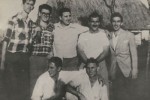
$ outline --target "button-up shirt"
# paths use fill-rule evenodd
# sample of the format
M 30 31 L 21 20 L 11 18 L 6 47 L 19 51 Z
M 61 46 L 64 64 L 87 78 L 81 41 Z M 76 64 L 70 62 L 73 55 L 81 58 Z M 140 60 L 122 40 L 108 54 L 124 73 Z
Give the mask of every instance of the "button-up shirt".
M 44 100 L 49 98 L 55 95 L 54 88 L 55 88 L 55 84 L 54 79 L 51 78 L 48 71 L 47 71 L 41 75 L 40 76 L 37 80 L 32 94 L 31 99 L 36 100 L 40 100 L 38 99 L 43 100 Z M 77 73 L 78 75 L 79 73 L 78 71 L 60 71 L 59 75 L 58 80 L 60 80 L 66 84 L 67 84 L 76 77 Z M 73 74 L 71 73 L 73 72 Z
M 53 33 L 49 30 L 47 28 L 45 29 L 41 27 L 41 30 L 39 31 L 36 30 L 36 28 L 32 31 L 35 33 L 32 33 L 37 35 L 33 38 L 33 48 L 32 55 L 45 56 L 46 56 L 51 53 L 52 53 L 53 49 Z
M 69 58 L 76 57 L 77 55 L 77 51 L 76 49 L 77 45 L 78 35 L 83 32 L 88 30 L 88 28 L 86 27 L 84 27 L 78 24 L 74 24 L 72 23 L 68 26 L 63 27 L 60 23 L 56 23 L 58 24 L 55 24 L 54 37 L 54 56 L 57 56 L 61 58 Z
M 106 85 L 102 86 L 102 83 L 97 80 L 96 81 L 92 87 L 91 86 L 90 79 L 89 81 L 89 76 L 87 74 L 85 68 L 84 70 L 80 70 L 80 74 L 77 74 L 80 76 L 75 76 L 77 77 L 73 79 L 69 84 L 72 86 L 77 87 L 77 90 L 85 96 L 87 100 L 108 100 L 108 94 Z M 68 97 L 68 100 L 72 100 L 71 98 L 74 98 L 73 100 L 75 100 L 75 98 L 74 97 Z
M 6 31 L 6 34 L 4 36 L 4 40 L 2 41 L 6 41 L 8 44 L 7 50 L 10 52 L 14 53 L 15 52 L 27 52 L 28 50 L 27 45 L 28 47 L 30 37 L 29 33 L 29 29 L 28 24 L 29 20 L 28 18 L 25 22 L 23 19 L 23 17 L 22 13 L 17 13 L 16 15 L 12 17 L 13 18 L 9 20 L 8 23 L 8 27 Z
M 121 33 L 117 32 L 115 36 L 115 33 L 112 33 L 112 38 L 114 50 L 115 50 L 118 40 L 119 34 Z

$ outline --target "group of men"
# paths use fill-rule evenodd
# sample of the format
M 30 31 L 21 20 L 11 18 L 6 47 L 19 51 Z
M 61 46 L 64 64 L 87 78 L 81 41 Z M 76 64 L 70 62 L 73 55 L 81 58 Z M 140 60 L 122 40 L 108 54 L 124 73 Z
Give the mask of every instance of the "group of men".
M 2 54 L 1 65 L 0 69 L 4 71 L 7 92 L 9 100 L 59 100 L 63 99 L 72 100 L 106 100 L 110 99 L 117 100 L 131 100 L 129 84 L 131 84 L 130 79 L 134 79 L 137 78 L 138 71 L 137 64 L 137 53 L 134 35 L 131 33 L 122 29 L 121 27 L 123 23 L 123 18 L 120 13 L 115 12 L 111 16 L 112 31 L 107 34 L 108 31 L 100 28 L 102 20 L 102 16 L 95 12 L 91 13 L 88 18 L 88 27 L 83 26 L 77 23 L 71 23 L 71 10 L 68 8 L 63 8 L 59 10 L 59 16 L 60 22 L 54 24 L 50 22 L 52 11 L 52 7 L 46 4 L 43 4 L 39 6 L 38 14 L 36 22 L 32 22 L 28 17 L 29 13 L 33 10 L 36 0 L 23 0 L 23 11 L 16 14 L 12 19 L 8 21 L 8 27 L 3 41 Z M 109 54 L 111 58 L 109 69 L 105 61 Z M 109 91 L 109 86 L 110 80 L 112 83 L 112 91 Z M 111 99 L 109 96 L 109 92 L 113 92 L 113 96 Z

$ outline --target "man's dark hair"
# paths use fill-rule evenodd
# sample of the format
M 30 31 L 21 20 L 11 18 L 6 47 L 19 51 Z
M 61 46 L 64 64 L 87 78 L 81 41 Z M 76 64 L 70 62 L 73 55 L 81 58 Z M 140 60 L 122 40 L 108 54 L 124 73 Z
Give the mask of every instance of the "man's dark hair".
M 43 4 L 39 6 L 39 12 L 43 11 L 41 10 L 44 9 L 49 10 L 50 14 L 52 11 L 52 7 L 47 4 Z
M 118 17 L 122 20 L 120 21 L 123 22 L 123 18 L 121 14 L 118 12 L 116 12 L 112 14 L 111 17 L 110 21 L 112 22 L 112 21 L 114 17 Z
M 49 62 L 47 63 L 51 63 L 51 62 L 55 64 L 56 67 L 62 67 L 62 62 L 61 58 L 57 57 L 53 57 L 47 61 Z
M 94 63 L 98 66 L 99 65 L 97 60 L 93 58 L 89 58 L 88 60 L 87 58 L 86 66 L 91 63 Z
M 88 22 L 89 20 L 90 22 L 91 18 L 95 18 L 98 17 L 100 22 L 104 19 L 103 18 L 102 15 L 98 14 L 95 10 L 95 12 L 91 13 L 88 18 Z
M 25 4 L 27 0 L 23 0 L 22 1 L 22 3 Z M 33 1 L 34 5 L 36 1 L 37 0 L 28 0 L 29 1 Z
M 71 14 L 71 10 L 68 8 L 61 8 L 59 11 L 59 16 L 62 16 L 64 12 L 70 12 Z

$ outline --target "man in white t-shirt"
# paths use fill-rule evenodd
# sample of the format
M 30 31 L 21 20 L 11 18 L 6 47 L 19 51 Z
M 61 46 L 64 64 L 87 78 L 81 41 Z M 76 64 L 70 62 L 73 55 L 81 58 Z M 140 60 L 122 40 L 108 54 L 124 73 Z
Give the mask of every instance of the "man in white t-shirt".
M 99 63 L 99 69 L 98 67 L 99 72 L 98 74 L 102 73 L 101 74 L 101 75 L 107 82 L 108 80 L 108 73 L 105 61 L 105 59 L 109 52 L 109 41 L 104 30 L 99 28 L 100 24 L 101 24 L 102 16 L 101 17 L 98 13 L 94 12 L 89 16 L 89 30 L 87 32 L 83 33 L 79 36 L 78 45 L 78 50 L 83 62 L 81 65 L 82 67 L 86 64 L 83 63 L 86 63 L 87 59 L 92 57 L 96 59 Z
M 55 24 L 55 28 L 53 32 L 54 32 L 54 56 L 56 56 L 62 58 L 63 62 L 62 70 L 72 71 L 73 70 L 78 70 L 78 65 L 77 48 L 76 50 L 78 37 L 79 34 L 84 32 L 88 30 L 88 28 L 80 25 L 76 23 L 72 23 L 71 20 L 71 10 L 68 8 L 62 8 L 61 10 L 60 8 L 59 14 L 60 22 Z
M 85 69 L 79 71 L 80 74 L 77 75 L 76 78 L 73 79 L 69 84 L 70 86 L 68 87 L 68 91 L 73 94 L 77 97 L 78 97 L 78 99 L 73 96 L 69 94 L 67 94 L 67 100 L 108 100 L 108 94 L 106 85 L 103 85 L 101 81 L 97 78 L 99 77 L 97 73 L 97 69 L 99 65 L 96 59 L 92 58 L 91 58 L 87 60 L 86 67 Z M 74 87 L 76 88 L 73 88 Z

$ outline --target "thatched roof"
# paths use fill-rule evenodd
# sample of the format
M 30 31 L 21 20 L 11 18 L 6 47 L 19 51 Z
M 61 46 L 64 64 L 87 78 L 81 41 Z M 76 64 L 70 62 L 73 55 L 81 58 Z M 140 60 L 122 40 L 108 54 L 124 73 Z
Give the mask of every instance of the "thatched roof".
M 73 21 L 78 21 L 79 18 L 83 23 L 84 24 L 86 23 L 86 19 L 83 18 L 85 18 L 92 12 L 96 10 L 97 11 L 102 15 L 103 15 L 103 18 L 104 26 L 108 25 L 110 22 L 110 9 L 106 7 L 105 2 L 102 0 L 48 0 L 48 4 L 50 5 L 55 9 L 59 9 L 62 5 L 63 3 L 65 7 L 67 7 L 71 8 L 73 16 Z M 150 25 L 150 12 L 140 0 L 116 0 L 115 10 L 116 12 L 120 12 L 123 16 L 124 20 L 124 28 L 127 29 L 147 29 L 147 25 Z M 112 0 L 105 0 L 109 3 L 107 4 L 110 4 Z M 57 5 L 58 3 L 56 2 L 60 1 L 61 1 L 61 3 L 59 2 L 59 5 Z M 56 13 L 55 16 L 57 16 Z

